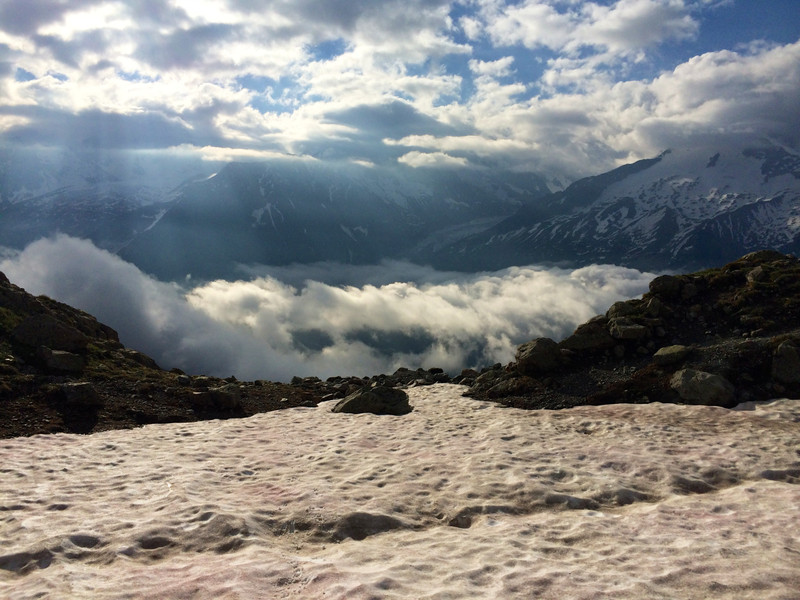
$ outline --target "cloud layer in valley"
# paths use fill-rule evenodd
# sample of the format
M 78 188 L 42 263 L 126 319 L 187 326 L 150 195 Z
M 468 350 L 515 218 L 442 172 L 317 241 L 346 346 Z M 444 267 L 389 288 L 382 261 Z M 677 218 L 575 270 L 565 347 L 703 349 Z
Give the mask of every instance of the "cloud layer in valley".
M 329 270 L 330 265 L 275 269 L 273 275 L 232 282 L 217 280 L 188 290 L 152 279 L 131 265 L 83 240 L 63 236 L 40 240 L 0 261 L 0 269 L 16 284 L 35 294 L 44 294 L 84 310 L 118 330 L 124 344 L 153 356 L 163 368 L 179 367 L 190 373 L 285 381 L 294 376 L 370 375 L 393 371 L 399 367 L 441 367 L 456 374 L 461 368 L 511 361 L 517 345 L 538 336 L 560 339 L 615 301 L 644 293 L 653 275 L 614 266 L 592 266 L 574 270 L 515 267 L 498 272 L 469 275 L 446 273 L 404 263 L 386 263 L 378 267 L 348 267 L 337 271 L 338 282 L 326 282 L 307 278 Z
M 519 0 L 271 0 L 254 4 L 240 0 L 135 2 L 38 0 L 34 2 L 0 2 L 0 142 L 10 145 L 71 146 L 98 150 L 168 150 L 209 157 L 267 157 L 282 153 L 432 168 L 441 165 L 484 165 L 538 171 L 566 179 L 594 173 L 712 135 L 739 134 L 774 137 L 786 144 L 798 146 L 800 73 L 800 20 L 794 0 L 753 3 L 728 0 Z

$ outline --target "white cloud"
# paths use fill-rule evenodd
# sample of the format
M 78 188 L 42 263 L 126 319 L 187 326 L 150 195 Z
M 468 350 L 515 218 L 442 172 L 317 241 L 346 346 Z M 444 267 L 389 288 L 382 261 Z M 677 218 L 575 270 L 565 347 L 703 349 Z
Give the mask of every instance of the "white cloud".
M 442 152 L 435 152 L 425 153 L 417 151 L 412 151 L 401 156 L 397 161 L 401 163 L 415 168 L 422 167 L 441 167 L 466 166 L 469 162 L 464 158 L 451 156 Z
M 517 345 L 538 336 L 559 339 L 615 301 L 642 294 L 653 275 L 613 266 L 592 266 L 572 271 L 519 266 L 494 273 L 468 275 L 437 272 L 420 266 L 387 262 L 379 267 L 320 266 L 320 273 L 349 277 L 351 284 L 334 284 L 301 278 L 314 274 L 314 266 L 271 269 L 293 284 L 266 275 L 247 281 L 216 281 L 188 290 L 153 280 L 129 264 L 85 241 L 62 236 L 33 243 L 23 251 L 0 260 L 0 269 L 15 283 L 36 294 L 45 294 L 85 310 L 119 331 L 123 343 L 151 355 L 166 369 L 176 366 L 190 372 L 254 379 L 288 380 L 294 375 L 369 375 L 394 371 L 397 367 L 438 366 L 457 373 L 463 367 L 511 361 Z
M 698 25 L 689 13 L 689 7 L 681 0 L 619 0 L 609 5 L 587 2 L 582 3 L 553 0 L 527 0 L 519 4 L 499 5 L 495 2 L 486 2 L 483 14 L 487 30 L 497 45 L 521 44 L 530 48 L 543 47 L 576 55 L 583 49 L 592 48 L 596 51 L 606 51 L 614 55 L 631 53 L 669 39 L 686 39 L 697 35 Z
M 4 140 L 27 144 L 168 148 L 174 146 L 229 148 L 230 157 L 278 152 L 371 161 L 379 165 L 400 158 L 406 162 L 461 160 L 500 167 L 549 170 L 547 175 L 569 179 L 599 172 L 627 161 L 658 153 L 678 141 L 713 132 L 745 132 L 793 139 L 797 121 L 797 45 L 737 44 L 672 65 L 663 60 L 667 50 L 703 35 L 703 24 L 718 11 L 733 11 L 738 5 L 724 0 L 616 0 L 604 2 L 569 0 L 478 0 L 457 3 L 447 0 L 273 0 L 254 4 L 246 0 L 127 3 L 96 0 L 0 4 L 0 94 Z M 401 102 L 415 118 L 374 121 L 380 108 Z M 431 143 L 407 148 L 382 142 L 429 135 Z M 474 140 L 487 140 L 481 150 Z
M 561 92 L 520 101 L 500 93 L 500 85 L 488 76 L 486 87 L 477 93 L 459 117 L 480 133 L 459 136 L 408 136 L 387 143 L 415 147 L 419 151 L 490 153 L 504 165 L 542 171 L 571 178 L 594 174 L 637 159 L 653 156 L 670 147 L 690 145 L 714 136 L 747 134 L 779 139 L 789 146 L 799 145 L 800 110 L 794 101 L 800 89 L 800 47 L 799 43 L 780 46 L 756 45 L 742 52 L 720 51 L 698 56 L 649 81 L 615 82 L 583 64 L 587 72 L 572 71 L 571 75 L 587 81 L 594 77 L 592 88 Z

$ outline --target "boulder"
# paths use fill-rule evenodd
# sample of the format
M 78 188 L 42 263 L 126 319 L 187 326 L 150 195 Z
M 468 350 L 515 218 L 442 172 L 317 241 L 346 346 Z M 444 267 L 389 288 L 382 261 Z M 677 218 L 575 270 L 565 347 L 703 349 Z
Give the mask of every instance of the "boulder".
M 53 350 L 42 345 L 37 351 L 38 356 L 48 371 L 53 371 L 65 373 L 80 373 L 85 367 L 86 362 L 83 356 L 69 352 L 57 350 Z
M 662 275 L 652 280 L 649 285 L 649 291 L 654 295 L 669 300 L 678 298 L 681 292 L 682 284 L 679 278 L 671 275 Z
M 647 327 L 635 323 L 629 319 L 621 317 L 611 319 L 608 326 L 609 332 L 613 338 L 621 340 L 638 340 L 649 336 L 649 331 Z
M 409 413 L 413 410 L 409 403 L 407 393 L 401 389 L 382 386 L 376 386 L 371 388 L 362 389 L 341 400 L 333 407 L 332 412 L 339 413 L 364 413 L 396 415 L 401 415 Z
M 154 359 L 142 353 L 132 349 L 124 348 L 119 350 L 120 355 L 141 365 L 152 369 L 161 370 Z
M 64 324 L 48 314 L 36 314 L 26 318 L 13 329 L 12 335 L 16 342 L 35 348 L 45 346 L 52 349 L 70 352 L 81 352 L 86 350 L 89 341 L 88 337 L 75 328 Z
M 604 317 L 597 317 L 578 327 L 573 334 L 559 343 L 560 347 L 567 350 L 592 352 L 613 348 L 616 341 L 612 338 L 607 329 L 608 320 Z
M 527 395 L 536 391 L 540 391 L 544 386 L 537 380 L 527 376 L 520 377 L 512 377 L 501 381 L 487 390 L 486 395 L 490 398 L 501 398 L 511 396 L 520 396 Z
M 241 390 L 239 386 L 235 384 L 230 384 L 222 386 L 192 393 L 194 408 L 201 410 L 209 410 L 230 411 L 235 410 L 241 407 Z
M 772 360 L 772 377 L 776 380 L 782 383 L 800 383 L 800 352 L 796 346 L 788 341 L 784 341 L 779 345 L 774 354 Z
M 524 375 L 533 375 L 554 370 L 558 368 L 562 361 L 561 350 L 558 344 L 550 338 L 538 338 L 520 346 L 517 351 L 515 358 L 517 365 L 517 370 Z
M 667 366 L 681 363 L 689 354 L 691 352 L 691 348 L 683 345 L 673 345 L 671 346 L 663 347 L 656 352 L 653 357 L 655 364 L 662 366 Z
M 61 389 L 65 399 L 67 408 L 74 410 L 86 410 L 97 409 L 103 406 L 103 400 L 91 383 L 87 382 L 77 382 L 75 383 L 67 383 L 62 385 Z
M 746 279 L 749 284 L 754 284 L 763 281 L 767 279 L 768 275 L 761 265 L 760 265 L 747 272 Z
M 629 316 L 638 312 L 641 301 L 622 301 L 616 302 L 606 311 L 606 317 L 610 319 Z
M 719 406 L 729 406 L 733 403 L 735 388 L 727 379 L 718 375 L 692 369 L 684 369 L 675 373 L 670 380 L 670 387 L 677 392 L 681 399 L 690 404 L 695 404 Z
M 663 316 L 668 312 L 667 306 L 656 297 L 652 297 L 646 303 L 644 312 L 647 316 L 655 318 Z

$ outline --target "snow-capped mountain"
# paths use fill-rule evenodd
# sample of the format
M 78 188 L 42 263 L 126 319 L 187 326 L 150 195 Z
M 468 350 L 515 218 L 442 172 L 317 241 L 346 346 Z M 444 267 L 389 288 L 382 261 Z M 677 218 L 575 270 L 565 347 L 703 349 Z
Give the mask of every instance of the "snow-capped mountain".
M 115 252 L 156 222 L 165 212 L 173 200 L 172 189 L 187 180 L 209 174 L 210 165 L 204 165 L 200 161 L 141 154 L 36 148 L 17 149 L 13 152 L 0 148 L 0 246 L 21 248 L 38 239 L 59 233 L 89 239 L 99 247 Z
M 88 239 L 162 279 L 237 277 L 239 265 L 283 265 L 324 261 L 371 265 L 392 258 L 463 271 L 491 270 L 522 264 L 562 264 L 566 266 L 611 263 L 651 270 L 694 269 L 719 265 L 754 249 L 800 252 L 800 153 L 776 144 L 751 142 L 676 150 L 574 182 L 562 191 L 550 193 L 545 176 L 460 168 L 432 169 L 395 168 L 288 158 L 256 163 L 201 164 L 190 161 L 156 161 L 140 156 L 122 162 L 118 157 L 54 156 L 10 157 L 0 152 L 0 246 L 21 248 L 38 238 L 59 232 Z
M 540 176 L 461 169 L 424 169 L 371 167 L 349 163 L 327 163 L 315 160 L 288 159 L 257 163 L 230 163 L 210 178 L 185 185 L 175 192 L 176 201 L 155 225 L 134 239 L 119 255 L 148 272 L 166 279 L 181 279 L 188 275 L 201 278 L 234 277 L 237 265 L 258 264 L 280 265 L 326 261 L 350 263 L 375 263 L 385 258 L 406 258 L 423 241 L 456 239 L 494 224 L 548 192 L 545 182 Z
M 526 207 L 497 225 L 433 252 L 432 262 L 438 266 L 466 270 L 499 268 L 515 264 L 558 263 L 569 265 L 612 263 L 647 269 L 697 268 L 721 264 L 756 249 L 771 248 L 786 252 L 800 251 L 800 154 L 770 142 L 721 148 L 697 148 L 667 151 L 658 157 L 623 166 L 605 174 L 580 180 L 565 189 Z

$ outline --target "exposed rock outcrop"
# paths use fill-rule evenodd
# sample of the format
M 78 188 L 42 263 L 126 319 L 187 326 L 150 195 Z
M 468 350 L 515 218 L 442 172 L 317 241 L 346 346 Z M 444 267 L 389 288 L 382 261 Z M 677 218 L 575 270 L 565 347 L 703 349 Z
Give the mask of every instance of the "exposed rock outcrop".
M 313 391 L 285 384 L 260 381 L 238 382 L 210 377 L 192 377 L 177 370 L 163 371 L 149 356 L 123 346 L 114 330 L 81 311 L 43 296 L 34 297 L 11 282 L 0 272 L 0 438 L 55 432 L 89 433 L 102 430 L 135 427 L 143 424 L 245 416 L 264 411 L 297 406 L 315 406 L 320 398 Z
M 693 404 L 724 406 L 730 406 L 735 397 L 735 387 L 726 379 L 718 375 L 692 369 L 684 369 L 675 373 L 670 380 L 670 387 L 677 392 L 680 398 L 687 403 Z
M 335 413 L 369 413 L 381 415 L 402 415 L 410 413 L 414 408 L 410 406 L 407 393 L 401 389 L 378 385 L 360 390 L 339 401 L 331 410 Z
M 557 408 L 589 403 L 634 402 L 683 402 L 729 406 L 743 401 L 764 400 L 777 396 L 800 397 L 800 260 L 772 251 L 759 251 L 719 268 L 688 275 L 666 275 L 655 278 L 642 298 L 615 303 L 606 312 L 577 327 L 574 333 L 557 344 L 561 354 L 555 354 L 551 341 L 534 340 L 520 346 L 514 364 L 485 371 L 472 386 L 469 394 L 524 408 Z

